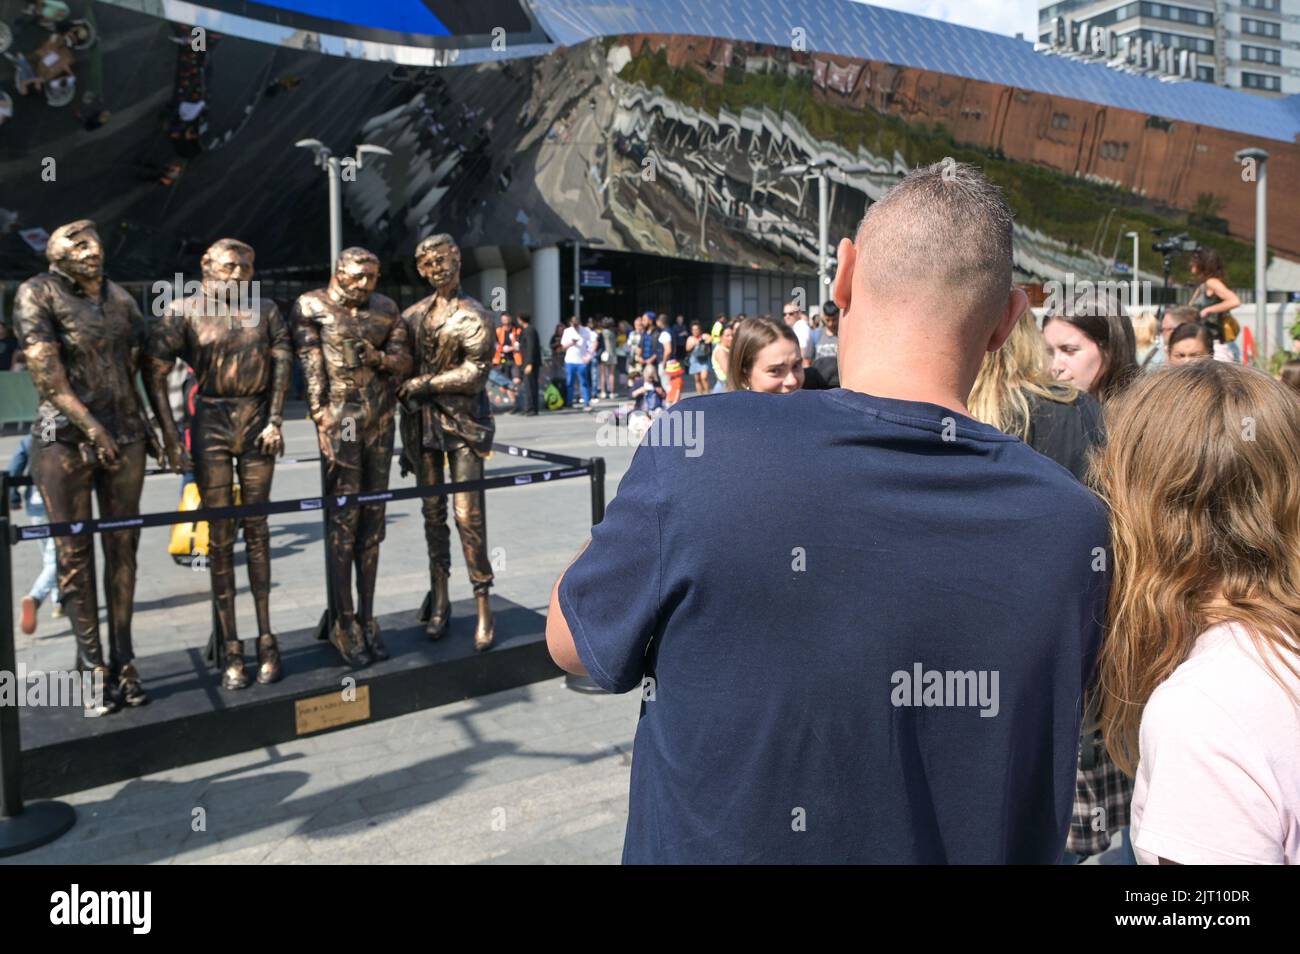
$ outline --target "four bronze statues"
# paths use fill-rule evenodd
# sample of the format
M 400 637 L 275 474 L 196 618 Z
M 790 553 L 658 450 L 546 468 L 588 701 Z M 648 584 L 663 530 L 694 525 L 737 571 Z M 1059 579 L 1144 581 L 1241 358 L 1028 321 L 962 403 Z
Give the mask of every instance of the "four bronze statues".
M 194 470 L 205 508 L 269 501 L 275 456 L 283 454 L 282 414 L 295 356 L 303 369 L 330 496 L 386 491 L 394 447 L 396 407 L 402 405 L 403 468 L 423 486 L 480 479 L 495 431 L 485 390 L 492 353 L 489 314 L 478 301 L 459 294 L 460 251 L 450 235 L 431 236 L 416 248 L 416 266 L 434 292 L 404 311 L 376 290 L 380 260 L 361 247 L 341 252 L 328 286 L 299 296 L 286 322 L 274 304 L 256 295 L 253 248 L 233 238 L 220 239 L 203 254 L 198 291 L 167 303 L 155 319 L 146 320 L 130 294 L 103 276 L 103 248 L 93 222 L 82 220 L 55 229 L 47 244 L 48 271 L 20 285 L 15 304 L 15 326 L 41 402 L 34 430 L 32 473 L 53 522 L 89 520 L 95 494 L 102 520 L 138 515 L 147 451 L 178 474 Z M 139 527 L 103 531 L 109 651 L 106 663 L 100 641 L 93 535 L 56 537 L 61 597 L 76 637 L 78 669 L 101 670 L 108 688 L 105 711 L 148 701 L 132 652 L 131 631 Z M 383 500 L 328 510 L 327 565 L 335 609 L 328 637 L 345 663 L 353 667 L 388 658 L 374 608 L 380 542 L 386 533 Z M 249 681 L 235 619 L 234 518 L 209 522 L 214 635 L 225 689 L 243 689 Z M 270 625 L 269 527 L 265 515 L 240 518 L 258 629 L 256 682 L 270 684 L 281 677 L 280 653 Z M 455 494 L 455 520 L 477 604 L 476 650 L 486 650 L 494 639 L 483 491 Z M 432 586 L 422 617 L 430 639 L 443 637 L 449 625 L 450 536 L 445 495 L 422 500 Z M 192 368 L 198 385 L 190 448 L 185 447 L 168 403 L 167 377 L 179 358 Z M 163 437 L 160 445 L 144 405 L 146 399 Z

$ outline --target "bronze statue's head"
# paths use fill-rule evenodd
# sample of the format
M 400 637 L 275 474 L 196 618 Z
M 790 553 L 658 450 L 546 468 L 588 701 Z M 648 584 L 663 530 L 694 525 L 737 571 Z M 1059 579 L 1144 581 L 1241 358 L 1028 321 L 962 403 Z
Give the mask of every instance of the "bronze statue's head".
M 203 255 L 201 262 L 202 279 L 209 284 L 228 283 L 251 280 L 254 274 L 254 249 L 245 243 L 233 238 L 223 238 L 212 244 Z
M 340 253 L 330 285 L 338 299 L 353 307 L 359 307 L 365 304 L 377 286 L 380 270 L 380 265 L 378 257 L 366 249 L 351 246 Z
M 421 241 L 415 251 L 415 262 L 420 275 L 433 286 L 440 289 L 459 284 L 461 261 L 460 250 L 453 237 L 446 233 L 431 235 Z
M 78 220 L 59 227 L 50 235 L 46 248 L 47 259 L 51 265 L 75 278 L 94 279 L 101 277 L 103 272 L 103 247 L 94 222 L 90 220 Z

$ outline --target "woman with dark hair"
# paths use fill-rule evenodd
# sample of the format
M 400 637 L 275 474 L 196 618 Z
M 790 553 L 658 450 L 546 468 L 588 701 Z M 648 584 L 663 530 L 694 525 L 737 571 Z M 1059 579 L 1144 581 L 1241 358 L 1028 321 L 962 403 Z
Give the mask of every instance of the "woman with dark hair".
M 693 321 L 690 326 L 691 330 L 685 346 L 686 352 L 689 357 L 688 369 L 693 379 L 696 394 L 704 394 L 709 392 L 709 374 L 713 345 L 711 336 L 705 333 L 701 322 Z
M 1238 325 L 1230 312 L 1241 304 L 1240 299 L 1223 281 L 1225 271 L 1220 256 L 1212 247 L 1202 247 L 1193 253 L 1190 265 L 1191 274 L 1200 280 L 1189 304 L 1197 309 L 1201 322 L 1207 326 L 1213 339 L 1233 346 L 1238 332 Z M 1231 350 L 1237 353 L 1235 345 Z
M 799 341 L 792 328 L 771 318 L 762 317 L 744 320 L 737 325 L 728 360 L 728 390 L 751 390 L 764 393 L 787 394 L 800 389 L 804 382 L 804 369 Z
M 1188 322 L 1176 327 L 1170 338 L 1168 363 L 1175 366 L 1189 363 L 1193 361 L 1211 359 L 1214 355 L 1214 343 L 1209 327 L 1197 322 Z
M 1119 305 L 1098 302 L 1099 308 L 1074 308 L 1075 314 L 1061 313 L 1048 316 L 1044 321 L 1043 330 L 1051 357 L 1051 370 L 1054 377 L 1090 394 L 1103 404 L 1124 389 L 1133 379 L 1139 370 L 1136 360 L 1136 341 L 1131 323 Z M 1103 314 L 1081 314 L 1077 312 L 1100 310 Z

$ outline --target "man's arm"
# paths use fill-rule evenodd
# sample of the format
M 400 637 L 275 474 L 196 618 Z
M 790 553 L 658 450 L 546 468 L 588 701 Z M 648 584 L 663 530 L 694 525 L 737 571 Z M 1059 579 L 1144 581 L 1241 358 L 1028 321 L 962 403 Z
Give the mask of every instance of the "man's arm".
M 116 455 L 115 444 L 97 420 L 74 392 L 61 358 L 59 337 L 50 314 L 51 305 L 45 300 L 31 281 L 19 287 L 14 306 L 15 322 L 31 378 L 40 396 L 59 411 L 93 443 L 98 444 L 97 436 L 101 435 L 115 445 L 112 457 Z
M 553 586 L 546 622 L 546 636 L 548 649 L 554 662 L 564 671 L 576 675 L 588 675 L 587 671 L 578 655 L 571 630 L 560 606 L 559 591 L 567 566 Z M 589 539 L 570 562 L 570 566 L 590 545 Z
M 423 376 L 412 380 L 407 390 L 426 394 L 443 393 L 475 394 L 483 390 L 488 377 L 493 349 L 492 340 L 482 315 L 474 317 L 462 317 L 460 331 L 463 336 L 463 357 L 459 364 L 437 374 Z

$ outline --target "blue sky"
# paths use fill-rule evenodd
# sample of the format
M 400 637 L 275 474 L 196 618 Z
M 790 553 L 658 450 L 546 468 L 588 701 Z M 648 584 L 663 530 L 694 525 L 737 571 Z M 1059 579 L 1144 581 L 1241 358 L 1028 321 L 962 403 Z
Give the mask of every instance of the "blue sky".
M 873 5 L 913 13 L 953 23 L 1008 35 L 1024 32 L 1026 38 L 1031 40 L 1036 36 L 1038 4 L 1033 0 L 868 0 Z

